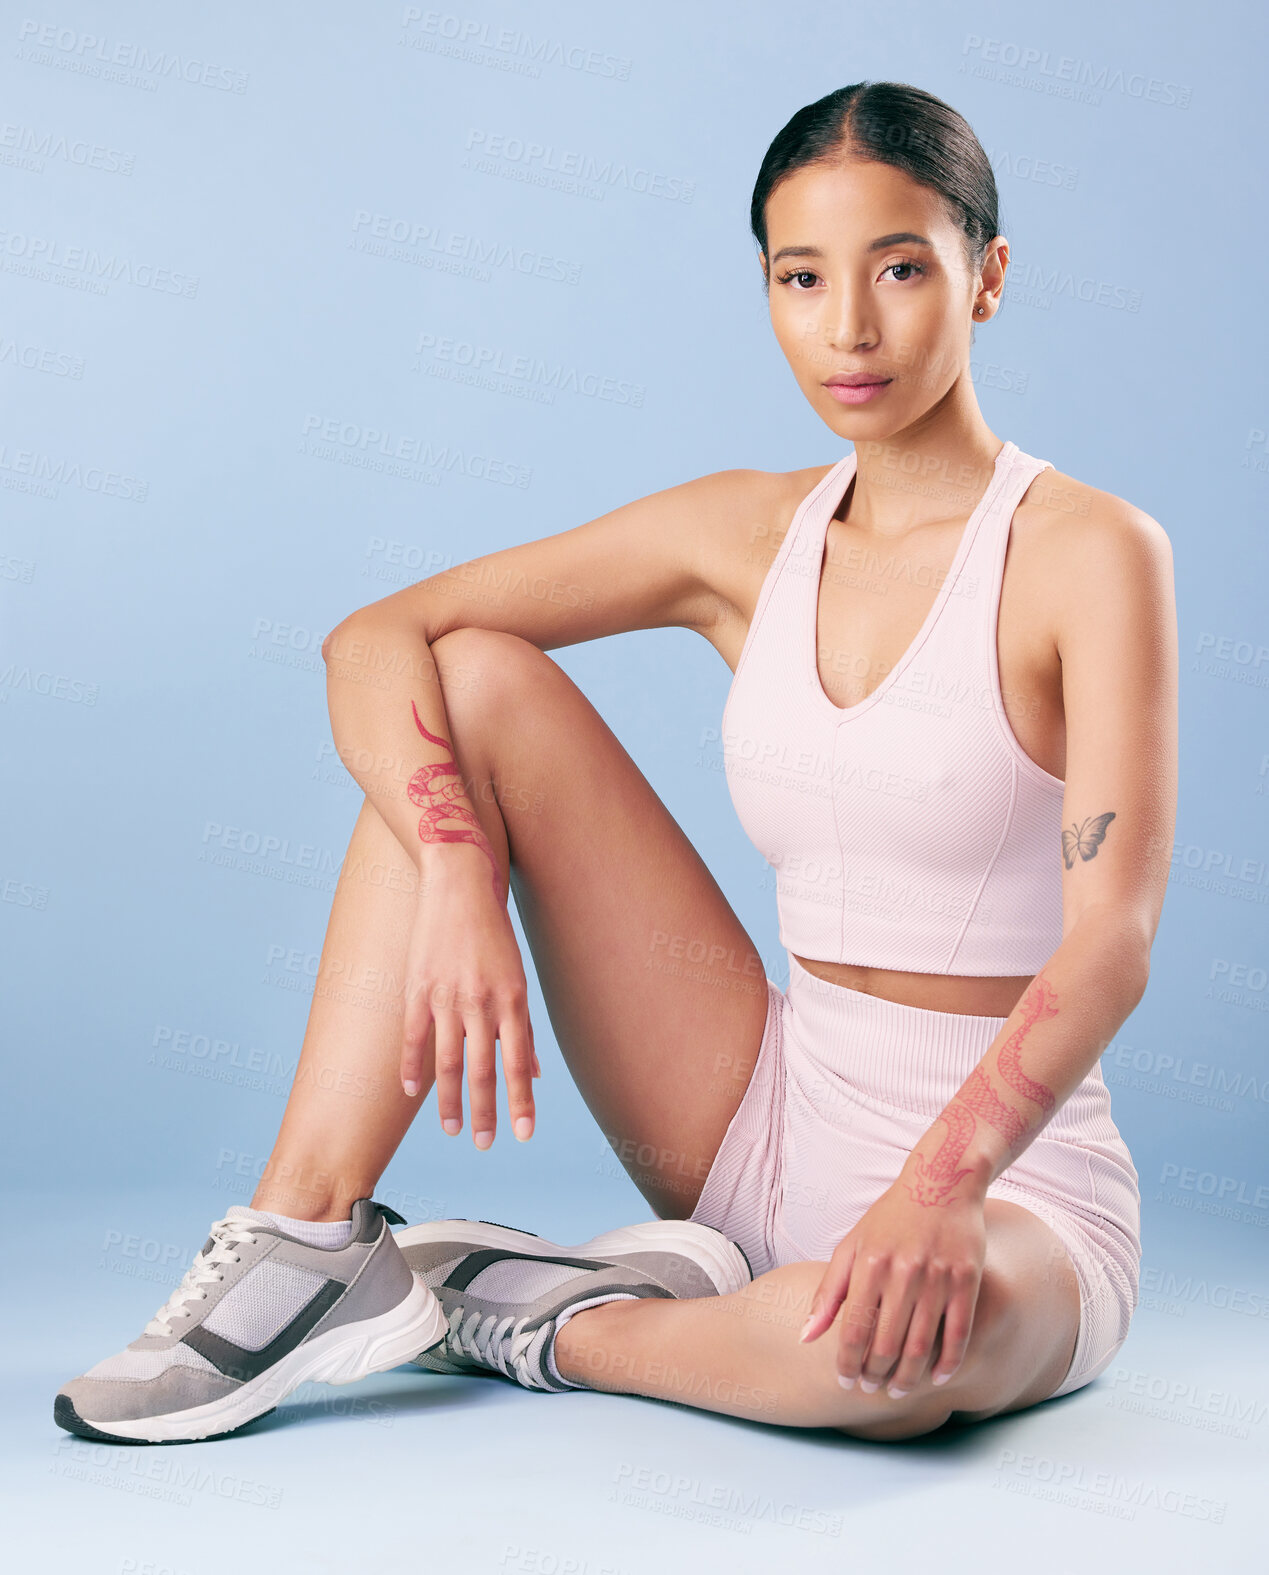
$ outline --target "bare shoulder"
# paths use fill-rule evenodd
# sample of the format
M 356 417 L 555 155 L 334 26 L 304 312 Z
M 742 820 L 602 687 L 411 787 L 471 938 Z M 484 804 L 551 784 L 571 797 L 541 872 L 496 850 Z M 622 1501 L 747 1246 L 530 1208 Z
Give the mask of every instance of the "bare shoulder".
M 1099 540 L 1121 541 L 1129 549 L 1135 541 L 1143 549 L 1170 555 L 1170 541 L 1162 526 L 1147 513 L 1126 500 L 1051 468 L 1040 473 L 1026 494 L 1018 514 L 1019 522 L 1026 518 L 1031 529 L 1054 540 L 1061 539 L 1072 544 L 1090 545 Z
M 1126 612 L 1132 602 L 1149 602 L 1170 593 L 1173 571 L 1171 542 L 1165 530 L 1153 517 L 1129 501 L 1051 468 L 1038 475 L 1017 509 L 1013 532 L 1021 549 L 1020 574 L 1034 586 L 1046 588 L 1043 601 L 1051 610 L 1053 631 L 1060 649 L 1063 637 L 1092 618 L 1099 618 L 1115 606 Z

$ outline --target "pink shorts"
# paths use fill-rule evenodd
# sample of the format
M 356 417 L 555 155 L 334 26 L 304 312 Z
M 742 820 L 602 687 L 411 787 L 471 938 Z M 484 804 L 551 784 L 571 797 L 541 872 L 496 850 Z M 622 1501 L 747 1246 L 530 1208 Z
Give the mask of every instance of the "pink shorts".
M 790 984 L 784 992 L 768 978 L 768 1017 L 749 1085 L 724 1136 L 691 1218 L 719 1229 L 745 1251 L 756 1275 L 789 1261 L 827 1261 L 842 1238 L 893 1182 L 911 1151 L 989 1048 L 1007 1018 L 949 1013 L 903 1005 L 817 979 L 789 955 Z M 1018 1159 L 987 1187 L 987 1195 L 1020 1203 L 1050 1225 L 1067 1249 L 1081 1288 L 1081 1318 L 1072 1364 L 1054 1396 L 1075 1390 L 1103 1373 L 1123 1343 L 1137 1304 L 1141 1250 L 1139 1176 L 1111 1114 L 1109 1092 L 1097 1063 Z

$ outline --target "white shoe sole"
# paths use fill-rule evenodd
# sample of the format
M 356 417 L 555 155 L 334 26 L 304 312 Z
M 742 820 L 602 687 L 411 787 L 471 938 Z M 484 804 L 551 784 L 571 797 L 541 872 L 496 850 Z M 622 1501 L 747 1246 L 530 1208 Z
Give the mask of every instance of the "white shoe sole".
M 399 1228 L 393 1232 L 397 1244 L 403 1251 L 412 1245 L 456 1239 L 475 1247 L 508 1248 L 525 1257 L 590 1257 L 620 1261 L 625 1253 L 659 1251 L 678 1253 L 693 1260 L 709 1277 L 720 1295 L 736 1292 L 752 1282 L 751 1268 L 741 1250 L 717 1231 L 690 1220 L 648 1222 L 614 1229 L 577 1245 L 558 1244 L 530 1233 L 483 1221 L 440 1221 Z
M 444 1337 L 448 1327 L 440 1302 L 417 1275 L 409 1293 L 396 1307 L 378 1317 L 337 1327 L 296 1347 L 268 1370 L 217 1401 L 163 1415 L 124 1420 L 80 1419 L 88 1426 L 110 1437 L 152 1442 L 194 1441 L 232 1431 L 276 1408 L 298 1386 L 311 1380 L 340 1386 L 408 1362 Z

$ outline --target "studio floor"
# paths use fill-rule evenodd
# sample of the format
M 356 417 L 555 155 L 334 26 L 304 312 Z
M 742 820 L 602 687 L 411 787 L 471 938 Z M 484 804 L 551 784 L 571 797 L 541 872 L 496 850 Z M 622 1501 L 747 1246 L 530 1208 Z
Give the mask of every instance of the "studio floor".
M 1167 1571 L 1263 1569 L 1269 1529 L 1264 1489 L 1269 1431 L 1263 1276 L 1252 1276 L 1244 1245 L 1195 1221 L 1165 1220 L 1167 1247 L 1143 1260 L 1143 1298 L 1128 1341 L 1107 1373 L 1083 1390 L 1014 1416 L 904 1444 L 869 1444 L 827 1431 L 786 1430 L 650 1400 L 581 1392 L 550 1397 L 495 1379 L 442 1378 L 406 1366 L 343 1388 L 309 1385 L 245 1433 L 224 1441 L 159 1449 L 88 1443 L 58 1431 L 50 1417 L 57 1385 L 128 1342 L 165 1297 L 211 1219 L 235 1198 L 94 1194 L 12 1198 L 4 1214 L 9 1236 L 3 1482 L 12 1496 L 6 1535 L 13 1570 L 84 1575 L 290 1575 L 403 1575 L 430 1568 L 484 1575 L 640 1575 L 669 1572 L 931 1568 L 980 1573 L 997 1554 L 1037 1575 L 1132 1568 Z M 588 1206 L 491 1194 L 449 1208 L 450 1215 L 501 1219 L 575 1242 L 601 1228 Z

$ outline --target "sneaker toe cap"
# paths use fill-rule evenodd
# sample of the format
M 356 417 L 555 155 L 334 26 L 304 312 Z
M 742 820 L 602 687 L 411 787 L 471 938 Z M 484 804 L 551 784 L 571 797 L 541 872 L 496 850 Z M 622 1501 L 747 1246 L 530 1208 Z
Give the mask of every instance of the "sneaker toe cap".
M 222 1398 L 240 1387 L 240 1383 L 217 1372 L 204 1372 L 181 1366 L 173 1367 L 148 1380 L 119 1380 L 79 1377 L 64 1385 L 58 1393 L 55 1404 L 65 1412 L 67 1404 L 86 1426 L 135 1420 L 178 1412 Z

